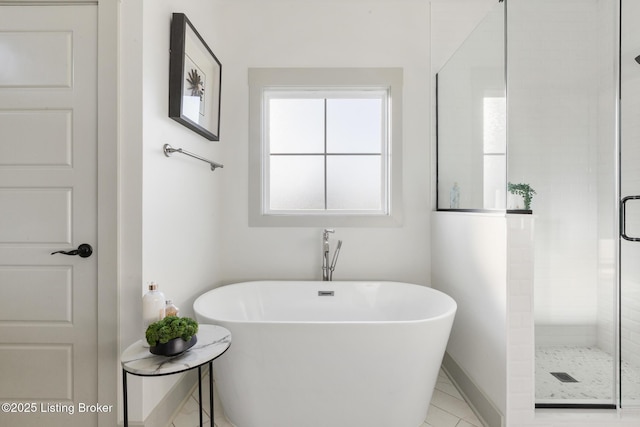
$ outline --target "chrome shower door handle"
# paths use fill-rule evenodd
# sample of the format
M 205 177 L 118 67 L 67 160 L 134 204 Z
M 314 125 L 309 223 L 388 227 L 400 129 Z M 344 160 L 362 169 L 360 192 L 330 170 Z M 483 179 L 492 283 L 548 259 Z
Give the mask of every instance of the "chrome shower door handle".
M 620 203 L 620 235 L 623 239 L 634 242 L 640 242 L 640 237 L 631 237 L 626 234 L 626 203 L 631 200 L 640 200 L 640 195 L 636 195 L 634 196 L 628 196 L 623 198 Z

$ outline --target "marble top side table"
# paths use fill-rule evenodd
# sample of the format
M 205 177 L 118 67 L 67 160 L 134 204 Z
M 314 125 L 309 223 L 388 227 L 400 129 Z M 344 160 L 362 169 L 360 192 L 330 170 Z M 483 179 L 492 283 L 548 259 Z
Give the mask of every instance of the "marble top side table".
M 161 376 L 174 374 L 198 368 L 198 386 L 200 410 L 200 427 L 203 423 L 201 367 L 205 364 L 209 364 L 210 412 L 212 426 L 214 421 L 213 404 L 213 373 L 212 369 L 213 361 L 224 353 L 229 347 L 231 343 L 231 333 L 225 328 L 215 325 L 200 324 L 197 336 L 197 342 L 193 347 L 181 354 L 173 357 L 160 356 L 150 353 L 149 348 L 142 339 L 131 345 L 122 353 L 121 358 L 123 385 L 124 426 L 128 427 L 127 377 L 127 373 L 138 376 Z

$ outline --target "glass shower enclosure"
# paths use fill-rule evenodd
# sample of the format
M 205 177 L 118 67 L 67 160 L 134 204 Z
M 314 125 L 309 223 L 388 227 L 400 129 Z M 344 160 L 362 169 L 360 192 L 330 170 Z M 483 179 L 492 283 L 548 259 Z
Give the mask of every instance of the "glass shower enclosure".
M 640 29 L 631 21 L 640 15 L 640 2 L 636 0 L 506 0 L 497 4 L 437 75 L 437 209 L 535 215 L 534 300 L 536 357 L 535 380 L 536 407 L 578 407 L 599 408 L 640 407 L 640 166 Z

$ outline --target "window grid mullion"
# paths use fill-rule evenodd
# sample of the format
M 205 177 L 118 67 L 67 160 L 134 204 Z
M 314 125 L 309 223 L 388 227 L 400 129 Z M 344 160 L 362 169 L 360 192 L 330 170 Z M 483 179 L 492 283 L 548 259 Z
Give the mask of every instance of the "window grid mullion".
M 336 153 L 323 153 L 303 152 L 297 153 L 299 152 L 285 152 L 287 153 L 281 152 L 283 153 L 270 153 L 269 156 L 325 156 L 329 157 L 334 156 L 381 156 L 381 153 L 352 152 Z
M 324 209 L 328 211 L 327 194 L 327 164 L 328 160 L 327 151 L 327 100 L 325 97 L 324 102 Z

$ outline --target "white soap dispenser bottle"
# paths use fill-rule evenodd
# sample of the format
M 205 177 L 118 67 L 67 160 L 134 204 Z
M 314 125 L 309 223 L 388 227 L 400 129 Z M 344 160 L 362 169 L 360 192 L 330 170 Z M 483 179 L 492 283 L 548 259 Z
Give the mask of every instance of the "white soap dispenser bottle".
M 158 290 L 158 285 L 154 282 L 149 283 L 149 289 L 143 297 L 143 337 L 146 337 L 146 331 L 149 325 L 164 318 L 165 316 L 165 297 L 163 293 Z M 144 344 L 146 345 L 146 338 L 143 338 Z

